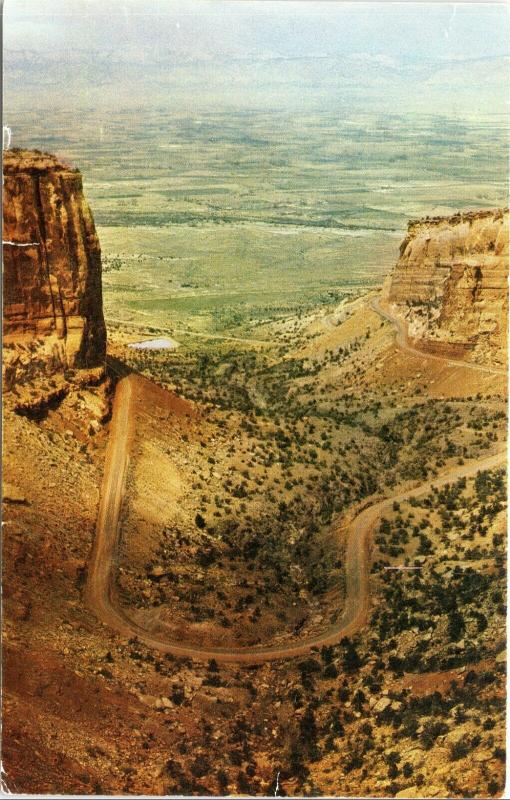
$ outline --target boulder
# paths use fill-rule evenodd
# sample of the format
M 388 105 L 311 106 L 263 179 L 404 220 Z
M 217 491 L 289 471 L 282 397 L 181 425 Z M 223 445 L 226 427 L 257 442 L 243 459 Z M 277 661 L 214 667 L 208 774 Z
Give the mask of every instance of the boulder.
M 391 705 L 392 701 L 387 697 L 382 697 L 374 704 L 373 711 L 376 713 L 382 713 Z

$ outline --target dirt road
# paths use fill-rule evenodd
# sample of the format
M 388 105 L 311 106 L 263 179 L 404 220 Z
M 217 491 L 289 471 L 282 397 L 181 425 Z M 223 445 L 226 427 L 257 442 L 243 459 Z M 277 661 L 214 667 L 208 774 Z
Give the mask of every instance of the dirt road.
M 115 579 L 120 531 L 119 520 L 128 468 L 130 447 L 134 425 L 133 398 L 138 392 L 143 399 L 144 379 L 130 374 L 119 382 L 116 392 L 94 543 L 88 567 L 86 590 L 87 603 L 103 623 L 126 637 L 136 637 L 146 645 L 159 651 L 200 660 L 214 659 L 224 662 L 243 662 L 250 663 L 287 658 L 304 654 L 314 647 L 336 644 L 345 636 L 351 636 L 366 623 L 370 604 L 369 579 L 369 539 L 376 523 L 395 501 L 400 502 L 427 492 L 434 486 L 438 487 L 461 478 L 475 475 L 478 471 L 506 464 L 506 451 L 463 465 L 413 488 L 402 491 L 391 497 L 378 500 L 357 514 L 349 525 L 346 553 L 346 596 L 343 614 L 337 622 L 318 634 L 280 645 L 244 647 L 200 647 L 176 641 L 169 641 L 142 627 L 129 617 L 128 611 L 121 606 L 115 591 Z M 388 313 L 373 308 L 391 321 L 397 328 L 397 336 L 403 335 L 398 323 Z M 403 349 L 414 351 L 404 343 L 397 341 Z M 467 368 L 479 369 L 478 365 L 462 364 Z
M 231 342 L 248 345 L 258 345 L 268 347 L 274 347 L 274 342 L 267 340 L 263 340 L 251 338 L 245 338 L 230 336 L 218 333 L 193 331 L 185 329 L 175 328 L 170 330 L 159 328 L 149 327 L 140 323 L 123 320 L 111 317 L 106 317 L 106 323 L 113 323 L 131 329 L 135 328 L 149 339 L 162 335 L 168 336 L 173 338 L 176 334 L 185 337 L 192 337 Z
M 427 352 L 411 345 L 409 341 L 405 327 L 401 320 L 393 316 L 386 310 L 381 307 L 380 298 L 376 297 L 370 303 L 371 308 L 380 316 L 391 323 L 396 331 L 396 341 L 399 347 L 403 350 L 414 355 L 433 360 L 444 362 L 447 366 L 468 368 L 477 371 L 493 374 L 507 375 L 507 370 L 502 368 L 489 366 L 447 357 Z
M 88 576 L 85 593 L 87 602 L 101 620 L 108 624 L 114 608 L 114 573 L 117 557 L 119 538 L 119 519 L 125 487 L 129 458 L 132 406 L 133 377 L 129 376 L 118 383 L 115 395 L 110 433 L 105 462 L 105 466 L 96 525 L 96 534 L 88 566 Z M 112 627 L 119 629 L 116 618 Z M 129 633 L 128 626 L 123 632 Z

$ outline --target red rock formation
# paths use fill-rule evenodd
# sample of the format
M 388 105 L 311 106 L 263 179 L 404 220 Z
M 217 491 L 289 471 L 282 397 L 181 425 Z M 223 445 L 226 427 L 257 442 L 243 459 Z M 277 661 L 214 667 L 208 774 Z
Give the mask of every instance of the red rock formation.
M 34 339 L 53 367 L 72 367 L 79 368 L 99 366 L 104 360 L 106 345 L 106 332 L 102 307 L 101 258 L 100 247 L 91 212 L 84 198 L 80 172 L 60 162 L 56 157 L 36 151 L 13 150 L 4 152 L 3 214 L 4 304 L 4 341 L 7 345 L 20 342 L 33 346 Z
M 508 208 L 460 213 L 448 218 L 436 217 L 410 222 L 407 235 L 401 246 L 399 259 L 386 286 L 386 299 L 396 312 L 407 320 L 409 336 L 429 349 L 448 351 L 453 355 L 462 355 L 480 363 L 506 363 L 508 314 Z

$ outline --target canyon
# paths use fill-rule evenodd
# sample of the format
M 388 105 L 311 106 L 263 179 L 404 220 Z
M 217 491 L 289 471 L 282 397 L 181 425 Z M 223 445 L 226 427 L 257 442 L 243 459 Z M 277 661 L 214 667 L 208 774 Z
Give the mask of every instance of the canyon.
M 502 451 L 506 433 L 506 353 L 508 254 L 507 210 L 483 210 L 411 222 L 396 265 L 378 296 L 370 291 L 336 305 L 254 325 L 252 343 L 243 337 L 158 352 L 128 348 L 134 335 L 112 329 L 107 343 L 102 304 L 100 245 L 79 172 L 53 156 L 30 150 L 5 153 L 4 208 L 4 649 L 3 780 L 17 792 L 159 794 L 285 794 L 418 797 L 496 795 L 504 782 L 504 509 Z

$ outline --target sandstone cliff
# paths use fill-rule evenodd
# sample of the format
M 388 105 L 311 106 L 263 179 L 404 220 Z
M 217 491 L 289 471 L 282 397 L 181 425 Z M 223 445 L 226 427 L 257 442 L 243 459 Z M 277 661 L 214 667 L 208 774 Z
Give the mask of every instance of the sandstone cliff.
M 68 167 L 53 156 L 35 151 L 13 150 L 4 152 L 3 210 L 4 308 L 4 343 L 11 368 L 23 360 L 23 353 L 30 353 L 32 362 L 37 361 L 39 366 L 49 372 L 70 368 L 87 368 L 100 366 L 104 360 L 106 345 L 106 332 L 102 308 L 101 253 L 92 215 L 83 195 L 81 175 L 78 170 Z
M 484 364 L 506 364 L 508 312 L 508 208 L 460 213 L 448 218 L 436 217 L 410 222 L 407 235 L 400 248 L 400 257 L 385 287 L 384 297 L 394 312 L 406 320 L 408 336 L 419 346 L 428 351 L 441 351 Z

